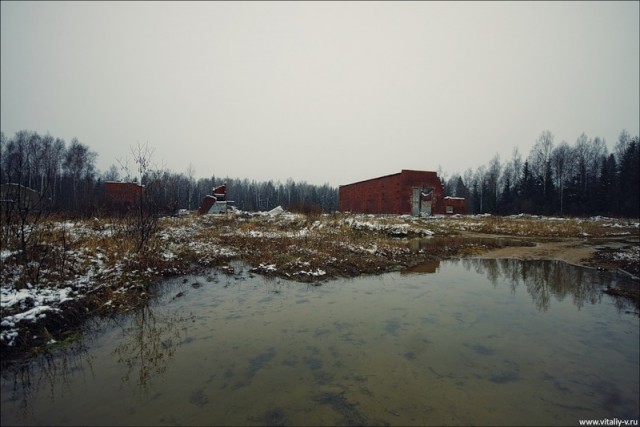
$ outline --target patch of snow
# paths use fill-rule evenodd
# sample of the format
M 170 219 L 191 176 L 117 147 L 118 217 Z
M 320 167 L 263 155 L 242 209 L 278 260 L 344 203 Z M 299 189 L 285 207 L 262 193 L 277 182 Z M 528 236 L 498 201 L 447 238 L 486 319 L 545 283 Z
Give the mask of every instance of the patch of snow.
M 281 206 L 277 206 L 277 207 L 267 212 L 267 214 L 271 216 L 275 216 L 283 213 L 284 212 L 285 212 L 283 208 Z
M 258 267 L 253 268 L 250 270 L 256 272 L 261 273 L 273 273 L 277 272 L 277 269 L 275 264 L 265 264 L 261 263 Z
M 19 251 L 12 251 L 4 249 L 0 250 L 0 261 L 3 261 L 7 258 L 11 256 L 19 253 Z
M 39 288 L 37 287 L 25 288 L 17 290 L 3 286 L 0 290 L 1 296 L 0 307 L 4 310 L 11 308 L 19 304 L 22 307 L 26 307 L 32 304 L 37 307 L 52 304 L 59 304 L 73 298 L 74 291 L 69 287 L 61 288 Z
M 302 270 L 294 274 L 303 275 L 305 275 L 317 277 L 323 276 L 327 274 L 326 271 L 322 270 L 323 269 L 317 268 L 319 269 L 306 271 Z
M 298 231 L 298 237 L 304 237 L 308 235 L 309 234 L 309 230 L 305 228 L 302 229 Z
M 613 257 L 614 260 L 621 261 L 640 262 L 640 247 L 636 246 L 630 248 L 626 248 L 619 251 L 614 254 Z

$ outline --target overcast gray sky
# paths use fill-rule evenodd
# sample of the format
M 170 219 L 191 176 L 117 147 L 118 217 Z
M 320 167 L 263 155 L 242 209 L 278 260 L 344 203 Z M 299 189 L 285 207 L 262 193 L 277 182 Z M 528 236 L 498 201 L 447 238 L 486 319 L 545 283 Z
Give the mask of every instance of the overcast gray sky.
M 155 151 L 152 160 L 174 172 L 185 172 L 192 162 L 197 177 L 224 176 L 262 180 L 293 180 L 339 185 L 410 169 L 443 170 L 450 174 L 487 163 L 497 153 L 507 161 L 516 146 L 525 157 L 542 131 L 551 130 L 557 143 L 565 140 L 572 145 L 581 133 L 605 138 L 611 150 L 622 128 L 638 136 L 640 111 L 639 2 L 255 2 L 20 2 L 1 2 L 1 128 L 8 138 L 23 128 L 70 140 L 75 137 L 98 153 L 97 165 L 102 171 L 129 155 L 130 146 L 147 142 Z

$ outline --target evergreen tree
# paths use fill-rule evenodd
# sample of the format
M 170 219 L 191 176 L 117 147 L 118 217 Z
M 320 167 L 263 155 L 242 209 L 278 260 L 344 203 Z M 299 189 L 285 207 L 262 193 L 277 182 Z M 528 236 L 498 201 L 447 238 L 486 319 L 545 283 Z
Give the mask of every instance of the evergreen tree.
M 639 150 L 640 141 L 637 135 L 633 138 L 624 152 L 620 166 L 619 177 L 620 175 L 621 203 L 621 213 L 625 216 L 634 217 L 638 217 L 640 212 L 640 161 Z
M 505 181 L 503 189 L 500 195 L 498 207 L 498 213 L 502 215 L 510 215 L 514 213 L 514 199 L 513 190 L 511 185 L 510 176 L 505 177 Z
M 616 167 L 615 156 L 611 153 L 608 158 L 602 162 L 599 181 L 597 189 L 597 208 L 596 213 L 603 215 L 612 215 L 616 210 L 616 192 L 615 185 Z
M 529 168 L 529 162 L 525 160 L 523 167 L 522 176 L 519 184 L 518 195 L 518 201 L 517 205 L 518 209 L 521 213 L 537 213 L 536 202 L 537 197 L 536 182 Z

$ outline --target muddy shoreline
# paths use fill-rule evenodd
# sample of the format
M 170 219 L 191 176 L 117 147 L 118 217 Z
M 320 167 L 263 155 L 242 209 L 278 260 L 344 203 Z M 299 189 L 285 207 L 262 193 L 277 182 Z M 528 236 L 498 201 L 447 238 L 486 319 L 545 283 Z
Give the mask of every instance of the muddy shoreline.
M 567 239 L 548 241 L 536 241 L 533 246 L 529 246 L 489 249 L 471 257 L 487 259 L 549 260 L 556 260 L 565 262 L 573 265 L 621 274 L 632 278 L 631 285 L 619 285 L 615 288 L 609 287 L 603 290 L 604 293 L 624 298 L 633 302 L 638 310 L 640 310 L 640 266 L 637 262 L 617 259 L 616 254 L 620 248 L 629 247 L 638 247 L 639 243 L 638 239 L 624 237 L 626 238 L 614 238 L 585 240 Z
M 531 260 L 560 260 L 570 264 L 630 275 L 635 285 L 627 289 L 607 289 L 602 291 L 630 299 L 640 308 L 640 266 L 638 262 L 640 239 L 637 222 L 628 221 L 622 224 L 610 219 L 581 220 L 516 217 L 511 218 L 473 217 L 421 219 L 409 217 L 358 215 L 303 216 L 297 213 L 274 217 L 259 215 L 166 218 L 151 243 L 150 250 L 142 254 L 130 253 L 123 263 L 122 246 L 115 246 L 113 235 L 106 235 L 104 231 L 117 230 L 116 224 L 107 226 L 100 222 L 80 224 L 87 240 L 77 239 L 78 248 L 92 247 L 83 265 L 83 258 L 75 258 L 74 273 L 85 270 L 90 290 L 77 298 L 63 301 L 44 317 L 30 321 L 15 321 L 13 328 L 20 335 L 12 343 L 2 340 L 2 361 L 48 350 L 50 342 L 60 344 L 74 337 L 86 319 L 95 316 L 108 316 L 145 306 L 153 295 L 153 285 L 163 279 L 215 268 L 228 275 L 235 275 L 232 262 L 241 261 L 255 274 L 320 285 L 328 280 L 399 271 L 442 260 L 466 257 Z M 5 319 L 20 315 L 19 309 L 29 310 L 34 302 L 27 300 L 3 309 L 3 332 L 6 337 Z M 8 257 L 3 260 L 3 281 L 12 280 L 13 258 Z M 44 290 L 67 288 L 80 289 L 77 278 L 58 284 L 53 283 Z
M 488 249 L 475 257 L 498 259 L 503 258 L 525 260 L 560 260 L 573 265 L 611 271 L 619 271 L 636 279 L 640 279 L 640 266 L 636 263 L 617 260 L 613 256 L 620 247 L 630 246 L 638 246 L 640 242 L 636 239 L 625 237 L 619 238 L 579 239 L 572 239 L 532 240 L 533 246 L 528 246 Z

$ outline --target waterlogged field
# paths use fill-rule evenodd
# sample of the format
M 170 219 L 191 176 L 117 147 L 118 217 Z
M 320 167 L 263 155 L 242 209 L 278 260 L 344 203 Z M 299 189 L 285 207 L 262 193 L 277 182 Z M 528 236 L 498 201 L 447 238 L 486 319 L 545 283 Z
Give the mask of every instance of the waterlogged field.
M 589 265 L 613 271 L 620 269 L 631 275 L 640 276 L 639 225 L 637 219 L 532 217 L 527 215 L 496 217 L 488 215 L 417 218 L 412 216 L 344 214 L 305 215 L 288 212 L 234 212 L 224 215 L 189 215 L 162 218 L 141 247 L 137 228 L 130 218 L 96 218 L 84 220 L 48 219 L 23 230 L 29 244 L 24 247 L 14 238 L 21 233 L 13 226 L 3 228 L 3 236 L 14 236 L 2 244 L 0 252 L 0 349 L 3 360 L 45 350 L 52 345 L 70 339 L 85 320 L 96 315 L 110 315 L 145 306 L 150 296 L 149 287 L 164 277 L 188 274 L 210 267 L 227 268 L 230 262 L 242 261 L 261 275 L 306 282 L 389 272 L 430 261 L 467 256 L 501 248 L 503 252 L 486 255 L 495 258 L 541 259 L 560 259 L 576 264 Z M 622 289 L 613 287 L 610 292 L 629 296 L 640 308 L 640 294 L 638 286 Z
M 311 284 L 254 275 L 243 263 L 225 271 L 213 270 L 169 280 L 152 289 L 157 295 L 145 309 L 98 323 L 85 336 L 82 345 L 2 369 L 2 424 L 47 425 L 438 425 L 577 425 L 580 419 L 638 419 L 640 365 L 638 316 L 634 305 L 603 293 L 604 289 L 627 279 L 623 276 L 576 267 L 557 261 L 471 260 L 432 262 L 407 271 Z

